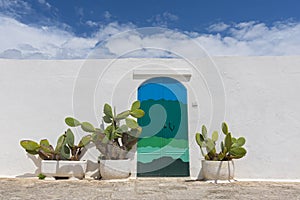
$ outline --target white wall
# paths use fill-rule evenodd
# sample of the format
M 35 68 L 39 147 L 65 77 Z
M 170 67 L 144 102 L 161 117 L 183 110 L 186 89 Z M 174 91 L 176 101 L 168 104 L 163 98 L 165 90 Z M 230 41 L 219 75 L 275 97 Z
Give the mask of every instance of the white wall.
M 225 86 L 227 100 L 226 109 L 226 119 L 231 125 L 232 132 L 246 136 L 247 140 L 248 156 L 244 159 L 236 162 L 238 169 L 238 177 L 253 178 L 300 179 L 300 169 L 299 150 L 300 139 L 299 135 L 300 125 L 300 57 L 263 57 L 229 58 L 216 59 L 220 68 Z
M 220 123 L 225 119 L 234 135 L 239 136 L 245 136 L 247 140 L 246 147 L 249 154 L 243 159 L 236 161 L 236 178 L 289 179 L 300 179 L 299 159 L 297 159 L 300 152 L 297 147 L 300 141 L 297 137 L 297 131 L 300 125 L 300 109 L 298 92 L 300 88 L 300 57 L 217 57 L 212 59 L 204 58 L 193 60 L 163 59 L 141 59 L 95 60 L 49 61 L 32 60 L 28 61 L 12 60 L 0 60 L 0 124 L 2 153 L 0 155 L 0 177 L 32 175 L 37 168 L 33 162 L 19 145 L 20 139 L 31 139 L 38 140 L 46 137 L 55 144 L 57 136 L 67 128 L 63 121 L 66 116 L 74 116 L 82 120 L 90 121 L 97 124 L 102 114 L 102 105 L 106 102 L 112 102 L 120 111 L 126 108 L 136 97 L 137 87 L 145 80 L 133 78 L 133 70 L 154 69 L 158 70 L 166 69 L 172 72 L 171 76 L 179 78 L 176 70 L 187 69 L 191 71 L 191 79 L 181 82 L 188 88 L 189 116 L 189 131 L 191 162 L 191 177 L 197 177 L 200 169 L 200 152 L 194 140 L 194 133 L 199 130 L 201 125 L 206 124 L 212 130 L 219 129 Z M 86 156 L 93 160 L 97 160 L 97 151 L 91 151 Z M 79 129 L 75 136 L 81 137 L 82 133 Z

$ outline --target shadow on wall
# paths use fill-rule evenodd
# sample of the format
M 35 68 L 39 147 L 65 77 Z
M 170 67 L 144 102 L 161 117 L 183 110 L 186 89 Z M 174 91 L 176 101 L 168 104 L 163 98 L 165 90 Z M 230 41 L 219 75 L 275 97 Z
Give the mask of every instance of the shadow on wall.
M 198 175 L 197 176 L 196 180 L 204 180 L 203 171 L 202 166 L 201 168 Z
M 32 155 L 28 153 L 26 154 L 29 159 L 31 159 L 34 164 L 37 168 L 35 171 L 36 172 L 30 173 L 24 173 L 26 174 L 16 176 L 16 178 L 31 177 L 35 177 L 39 174 L 41 173 L 41 163 L 42 159 L 41 158 L 34 155 Z

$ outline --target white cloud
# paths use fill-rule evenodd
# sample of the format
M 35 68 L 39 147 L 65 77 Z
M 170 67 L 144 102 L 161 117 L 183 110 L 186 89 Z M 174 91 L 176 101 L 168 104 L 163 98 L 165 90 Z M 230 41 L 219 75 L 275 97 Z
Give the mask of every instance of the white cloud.
M 88 20 L 87 22 L 86 20 L 86 25 L 90 26 L 91 27 L 97 27 L 98 25 L 98 23 L 90 20 Z
M 15 18 L 20 18 L 22 15 L 27 14 L 32 12 L 32 9 L 29 3 L 23 0 L 0 0 L 0 11 L 1 15 L 4 15 L 9 16 Z
M 300 55 L 300 23 L 279 22 L 270 27 L 263 23 L 253 22 L 246 22 L 227 26 L 225 36 L 218 34 L 203 34 L 192 32 L 193 33 L 186 32 L 184 33 L 172 30 L 149 34 L 141 34 L 136 31 L 132 31 L 129 33 L 124 33 L 112 38 L 107 42 L 105 47 L 114 55 L 120 55 L 129 49 L 134 50 L 139 49 L 140 55 L 137 50 L 129 56 L 142 57 L 156 56 L 167 57 L 171 55 L 163 51 L 159 55 L 157 51 L 145 51 L 146 48 L 150 47 L 152 48 L 159 47 L 171 52 L 183 52 L 191 57 L 197 57 L 205 51 L 212 56 L 264 56 L 273 55 L 277 56 L 284 55 Z M 202 47 L 204 51 L 199 50 L 195 52 L 196 50 L 190 47 L 191 41 L 195 41 Z M 146 56 L 146 53 L 151 54 Z
M 48 8 L 51 8 L 51 5 L 45 0 L 38 0 L 39 3 L 44 5 Z
M 29 26 L 19 22 L 11 18 L 4 17 L 0 17 L 0 57 L 8 58 L 9 55 L 13 55 L 13 58 L 15 58 L 17 54 L 19 58 L 32 58 L 32 54 L 37 59 L 37 55 L 41 55 L 41 58 L 50 59 L 61 59 L 84 58 L 88 53 L 87 49 L 93 48 L 94 44 L 98 41 L 92 38 L 82 38 L 74 36 L 68 32 L 54 28 L 50 27 L 38 28 Z M 21 53 L 16 54 L 17 50 Z
M 167 19 L 171 21 L 176 21 L 180 18 L 179 17 L 173 14 L 168 12 L 165 12 L 161 15 L 166 19 Z
M 131 24 L 120 24 L 116 22 L 112 22 L 107 25 L 104 26 L 104 25 L 100 27 L 100 29 L 96 32 L 94 33 L 92 37 L 96 39 L 101 42 L 102 41 L 103 41 L 114 35 L 131 30 L 133 30 L 137 27 L 135 25 Z
M 165 12 L 161 14 L 158 14 L 147 20 L 148 22 L 152 22 L 152 25 L 155 26 L 167 27 L 167 26 L 170 22 L 174 22 L 178 20 L 179 18 L 179 17 L 173 14 L 168 12 Z
M 106 20 L 110 20 L 112 16 L 112 15 L 109 11 L 105 11 L 103 15 Z
M 161 29 L 138 29 L 134 24 L 121 24 L 114 22 L 104 26 L 100 26 L 97 32 L 89 37 L 78 37 L 67 31 L 52 27 L 35 27 L 29 26 L 9 17 L 0 17 L 0 58 L 31 59 L 68 59 L 85 58 L 88 56 L 95 58 L 106 58 L 118 56 L 133 57 L 174 57 L 173 53 L 180 52 L 191 57 L 197 57 L 204 52 L 200 50 L 196 52 L 191 46 L 191 42 L 195 41 L 199 44 L 212 56 L 223 56 L 227 55 L 240 56 L 250 56 L 254 55 L 258 56 L 273 55 L 300 55 L 300 23 L 282 22 L 277 22 L 272 27 L 262 23 L 254 22 L 247 22 L 236 24 L 227 25 L 224 34 L 202 34 L 195 32 L 181 32 L 173 30 Z M 223 27 L 219 24 L 214 27 Z
M 269 27 L 263 23 L 251 22 L 247 22 L 233 25 L 229 28 L 228 36 L 224 37 L 217 37 L 217 35 L 203 36 L 198 37 L 197 39 L 200 43 L 204 43 L 208 51 L 215 55 L 255 55 L 259 56 L 268 55 L 300 55 L 300 23 L 277 22 L 274 26 Z
M 220 32 L 225 31 L 228 27 L 229 29 L 229 25 L 222 22 L 221 23 L 211 24 L 213 25 L 209 26 L 208 31 L 213 32 Z
M 4 51 L 0 54 L 1 59 L 2 58 L 17 59 L 22 59 L 22 55 L 21 51 L 20 51 L 16 49 L 8 49 Z

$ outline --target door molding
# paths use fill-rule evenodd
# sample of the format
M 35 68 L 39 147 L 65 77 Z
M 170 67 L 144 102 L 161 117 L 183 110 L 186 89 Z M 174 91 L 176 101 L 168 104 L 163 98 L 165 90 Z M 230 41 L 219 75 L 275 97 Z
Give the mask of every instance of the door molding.
M 139 69 L 133 70 L 133 78 L 134 80 L 139 79 L 149 79 L 159 77 L 167 77 L 176 79 L 180 81 L 186 82 L 190 81 L 192 74 L 192 72 L 188 69 L 152 69 L 148 68 L 150 69 Z

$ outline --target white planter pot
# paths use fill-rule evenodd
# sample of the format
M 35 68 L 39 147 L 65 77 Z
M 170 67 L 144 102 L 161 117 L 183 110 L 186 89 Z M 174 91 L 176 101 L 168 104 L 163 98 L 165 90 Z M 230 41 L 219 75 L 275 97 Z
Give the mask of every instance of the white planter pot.
M 233 161 L 214 161 L 202 160 L 202 170 L 203 178 L 206 180 L 230 180 L 234 178 L 234 165 Z
M 101 178 L 105 180 L 114 179 L 121 179 L 128 178 L 131 174 L 131 165 L 130 167 L 131 162 L 129 159 L 121 160 L 102 160 L 101 158 L 100 163 L 100 172 Z
M 81 179 L 84 178 L 87 166 L 87 161 L 68 161 L 62 160 L 58 161 L 54 160 L 42 160 L 41 167 L 41 173 L 47 176 L 54 177 L 73 177 Z

